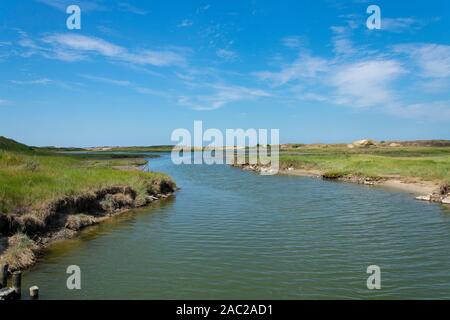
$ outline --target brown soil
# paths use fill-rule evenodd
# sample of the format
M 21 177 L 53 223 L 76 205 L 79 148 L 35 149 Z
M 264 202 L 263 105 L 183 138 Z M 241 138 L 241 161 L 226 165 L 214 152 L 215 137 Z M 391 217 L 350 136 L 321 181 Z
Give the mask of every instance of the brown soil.
M 75 197 L 65 197 L 22 215 L 7 214 L 0 214 L 0 263 L 8 263 L 10 271 L 26 269 L 35 263 L 39 254 L 50 244 L 57 240 L 67 239 L 75 236 L 84 228 L 98 223 L 131 209 L 145 206 L 156 200 L 170 196 L 175 192 L 176 186 L 171 180 L 161 180 L 155 182 L 144 197 L 138 197 L 136 191 L 127 186 L 117 186 L 86 193 Z
M 278 174 L 286 175 L 316 177 L 328 180 L 333 180 L 345 182 L 349 182 L 367 185 L 379 186 L 404 191 L 409 192 L 415 195 L 422 195 L 435 193 L 442 187 L 437 183 L 429 181 L 423 181 L 418 179 L 397 177 L 391 176 L 375 178 L 369 177 L 347 175 L 343 176 L 329 176 L 318 170 L 314 169 L 309 170 L 307 169 L 299 169 L 290 168 L 286 169 L 280 169 Z M 248 165 L 250 164 L 238 165 L 234 164 L 233 166 L 246 170 L 258 172 L 262 169 L 259 165 Z

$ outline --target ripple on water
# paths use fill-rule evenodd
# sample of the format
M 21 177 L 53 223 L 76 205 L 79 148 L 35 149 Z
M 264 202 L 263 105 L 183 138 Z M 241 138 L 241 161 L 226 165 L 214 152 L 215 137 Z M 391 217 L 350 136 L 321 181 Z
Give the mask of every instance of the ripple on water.
M 43 261 L 24 277 L 25 285 L 38 284 L 44 298 L 283 298 L 289 299 L 358 298 L 450 298 L 450 214 L 440 206 L 415 201 L 411 195 L 351 184 L 330 182 L 309 178 L 278 176 L 265 177 L 226 166 L 173 166 L 168 156 L 150 160 L 151 168 L 170 173 L 181 188 L 174 200 L 169 200 L 84 232 L 82 238 L 53 249 Z M 82 269 L 83 290 L 79 292 L 65 290 L 65 268 L 71 264 L 78 264 Z M 382 290 L 375 292 L 366 289 L 366 267 L 373 264 L 380 265 L 382 272 Z

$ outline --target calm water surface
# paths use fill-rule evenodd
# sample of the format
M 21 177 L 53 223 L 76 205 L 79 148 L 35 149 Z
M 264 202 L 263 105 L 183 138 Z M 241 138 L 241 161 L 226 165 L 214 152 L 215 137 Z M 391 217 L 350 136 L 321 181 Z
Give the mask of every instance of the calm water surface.
M 261 176 L 226 166 L 191 165 L 173 166 L 168 153 L 160 159 L 150 159 L 151 170 L 167 172 L 174 178 L 181 189 L 174 198 L 161 201 L 148 208 L 137 210 L 87 230 L 77 239 L 55 245 L 40 263 L 24 275 L 24 286 L 39 285 L 42 299 L 152 299 L 156 298 L 185 299 L 210 298 L 259 299 L 388 298 L 450 298 L 450 210 L 440 205 L 416 201 L 410 194 L 378 188 L 342 183 L 327 182 L 312 178 L 280 176 Z M 366 267 L 374 264 L 381 267 L 382 291 L 369 291 L 366 286 Z M 82 271 L 82 289 L 71 291 L 66 288 L 66 268 L 70 265 L 79 265 Z

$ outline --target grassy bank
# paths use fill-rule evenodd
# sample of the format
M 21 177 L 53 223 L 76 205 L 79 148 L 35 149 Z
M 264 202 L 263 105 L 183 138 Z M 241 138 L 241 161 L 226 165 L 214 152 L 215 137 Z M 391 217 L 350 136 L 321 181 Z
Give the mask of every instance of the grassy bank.
M 23 153 L 0 150 L 0 212 L 20 214 L 29 212 L 38 207 L 64 196 L 75 196 L 82 193 L 118 185 L 125 185 L 134 189 L 139 197 L 144 196 L 149 184 L 158 179 L 169 179 L 165 174 L 137 171 L 129 171 L 117 170 L 118 167 L 129 167 L 145 165 L 147 161 L 143 159 L 129 158 L 108 158 L 103 155 L 99 158 L 95 155 L 66 156 L 43 153 Z
M 140 207 L 172 193 L 176 187 L 171 178 L 161 173 L 145 172 L 137 168 L 147 164 L 147 158 L 152 156 L 106 153 L 76 153 L 64 154 L 27 146 L 8 139 L 0 138 L 0 239 L 8 245 L 0 251 L 0 262 L 8 262 L 11 270 L 27 268 L 35 262 L 37 253 L 47 244 L 55 240 L 68 238 L 73 236 L 84 227 L 101 222 L 111 216 L 132 208 Z
M 283 170 L 288 168 L 320 171 L 324 175 L 337 177 L 350 175 L 377 178 L 383 178 L 396 177 L 406 179 L 417 179 L 439 183 L 450 183 L 450 147 L 431 147 L 409 146 L 391 147 L 379 146 L 356 148 L 351 149 L 346 146 L 330 146 L 311 147 L 305 146 L 293 149 L 289 147 L 281 151 L 280 158 L 280 165 Z

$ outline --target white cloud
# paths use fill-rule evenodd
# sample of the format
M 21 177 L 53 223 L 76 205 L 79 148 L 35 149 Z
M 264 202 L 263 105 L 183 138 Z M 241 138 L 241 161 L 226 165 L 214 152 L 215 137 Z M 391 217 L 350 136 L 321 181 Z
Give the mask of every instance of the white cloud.
M 138 86 L 134 87 L 135 91 L 141 94 L 152 95 L 161 97 L 166 98 L 170 98 L 170 96 L 167 92 L 159 90 L 151 89 L 153 88 L 141 87 Z
M 188 19 L 185 19 L 183 20 L 176 26 L 184 28 L 186 27 L 189 27 L 193 25 L 193 21 Z
M 349 56 L 354 55 L 357 51 L 353 43 L 350 39 L 350 28 L 342 26 L 333 26 L 330 28 L 333 34 L 332 38 L 332 42 L 335 54 L 339 56 Z
M 324 72 L 328 70 L 328 61 L 325 59 L 314 57 L 307 54 L 300 54 L 299 56 L 292 64 L 286 65 L 278 72 L 265 71 L 253 73 L 262 80 L 267 80 L 271 81 L 275 85 L 282 85 L 292 81 L 297 80 L 308 78 L 315 78 L 319 74 Z
M 47 85 L 54 82 L 51 80 L 47 78 L 39 78 L 41 79 L 29 80 L 10 80 L 10 82 L 14 84 L 25 85 Z
M 143 50 L 138 53 L 128 53 L 119 58 L 124 60 L 124 61 L 137 64 L 159 66 L 157 67 L 178 66 L 182 66 L 186 64 L 186 59 L 181 53 L 173 51 L 167 50 L 163 50 L 159 51 L 155 50 Z
M 126 80 L 120 80 L 107 78 L 103 77 L 89 75 L 83 74 L 79 76 L 89 80 L 90 80 L 118 86 L 122 86 L 127 87 L 132 85 L 132 83 L 130 81 Z
M 75 0 L 77 1 L 71 0 L 35 0 L 35 1 L 54 8 L 64 12 L 66 12 L 67 7 L 74 4 L 79 5 L 82 10 L 85 11 L 102 11 L 107 9 L 98 1 L 92 0 Z
M 210 85 L 214 92 L 209 95 L 181 96 L 178 100 L 178 104 L 197 110 L 214 110 L 222 107 L 230 103 L 245 100 L 253 100 L 259 98 L 272 96 L 271 94 L 263 90 L 238 86 L 231 86 L 219 84 Z
M 31 85 L 46 86 L 50 85 L 60 87 L 66 89 L 73 89 L 79 84 L 73 82 L 67 83 L 64 82 L 59 80 L 55 80 L 47 78 L 36 78 L 38 79 L 26 80 L 9 80 L 10 83 L 17 85 Z
M 66 33 L 64 34 L 54 34 L 46 36 L 42 39 L 42 45 L 37 44 L 26 35 L 19 41 L 19 45 L 29 50 L 22 55 L 28 56 L 39 54 L 47 58 L 68 61 L 73 61 L 86 60 L 92 55 L 101 56 L 112 59 L 133 64 L 142 65 L 148 65 L 160 67 L 177 66 L 183 66 L 187 63 L 184 55 L 186 52 L 179 48 L 159 50 L 139 49 L 141 50 L 131 51 L 123 47 L 99 38 L 75 34 Z
M 306 53 L 304 49 L 300 50 L 299 57 L 291 63 L 282 63 L 283 59 L 278 59 L 275 63 L 280 65 L 278 71 L 265 71 L 252 73 L 260 79 L 268 80 L 277 87 L 280 96 L 286 96 L 285 101 L 291 103 L 293 99 L 299 101 L 313 101 L 355 108 L 373 108 L 389 114 L 405 117 L 418 117 L 439 119 L 439 114 L 447 120 L 450 109 L 450 102 L 440 97 L 438 101 L 431 96 L 427 96 L 428 102 L 415 103 L 415 98 L 409 93 L 421 91 L 430 94 L 444 94 L 450 89 L 450 46 L 437 44 L 407 44 L 384 48 L 385 50 L 358 45 L 352 41 L 351 33 L 358 28 L 352 21 L 348 21 L 347 26 L 331 26 L 332 36 L 331 41 L 333 48 L 334 56 L 325 58 Z M 388 27 L 397 29 L 412 25 L 417 26 L 417 22 L 407 19 L 388 20 Z M 406 74 L 409 78 L 405 87 Z M 291 47 L 297 46 L 292 40 Z
M 298 48 L 302 46 L 307 42 L 305 38 L 304 37 L 292 35 L 293 36 L 287 36 L 281 39 L 282 44 L 287 47 L 292 48 Z
M 417 118 L 429 120 L 440 121 L 450 121 L 450 99 L 445 101 L 422 102 L 418 103 L 403 105 L 394 105 L 388 106 L 387 111 L 392 114 L 398 116 L 405 118 Z
M 410 17 L 406 17 L 408 18 L 382 18 L 381 23 L 381 30 L 383 30 L 393 32 L 398 32 L 398 33 L 410 30 L 415 30 L 419 29 L 424 26 L 424 23 L 420 21 Z
M 10 101 L 2 99 L 0 99 L 0 106 L 6 105 L 10 103 Z
M 108 26 L 102 25 L 98 25 L 97 27 L 97 31 L 98 30 L 102 33 L 109 36 L 116 36 L 114 37 L 120 36 L 120 32 L 119 32 Z
M 127 2 L 119 2 L 118 5 L 119 10 L 124 12 L 128 12 L 139 15 L 146 15 L 150 12 L 149 11 L 141 9 Z
M 450 77 L 450 45 L 430 44 L 406 44 L 393 47 L 396 52 L 405 54 L 410 56 L 420 68 L 421 76 L 431 78 L 443 78 Z
M 419 87 L 426 92 L 431 93 L 436 93 L 449 92 L 450 90 L 450 82 L 448 79 L 444 78 L 438 78 L 430 79 L 428 78 L 421 81 L 418 83 Z
M 229 60 L 233 60 L 237 58 L 237 53 L 233 51 L 224 49 L 219 49 L 216 51 L 216 55 L 221 58 L 224 59 Z
M 373 107 L 393 103 L 396 98 L 390 87 L 391 82 L 405 72 L 400 63 L 394 60 L 387 60 L 371 61 L 352 63 L 338 68 L 337 72 L 330 76 L 330 84 L 336 89 L 336 94 L 334 102 L 337 104 L 343 104 L 354 107 Z
M 419 19 L 412 17 L 407 17 L 389 18 L 383 17 L 381 21 L 381 30 L 398 33 L 406 32 L 409 31 L 409 32 L 416 31 L 425 27 L 430 24 L 441 20 L 442 18 L 436 17 L 429 19 Z
M 312 92 L 308 92 L 301 94 L 299 97 L 299 99 L 307 101 L 313 101 L 322 102 L 329 101 L 329 99 L 327 96 L 319 94 Z
M 149 88 L 144 87 L 136 84 L 130 81 L 121 79 L 114 79 L 98 76 L 84 74 L 80 74 L 79 76 L 89 80 L 116 86 L 129 88 L 140 94 L 154 95 L 167 98 L 169 96 L 165 92 Z
M 56 34 L 44 37 L 43 42 L 47 44 L 56 46 L 60 49 L 65 49 L 74 50 L 82 52 L 93 52 L 109 57 L 117 57 L 126 54 L 126 50 L 119 46 L 113 44 L 102 39 L 98 38 L 75 34 L 68 34 Z
M 189 74 L 186 74 L 182 73 L 184 74 L 177 72 L 175 72 L 175 75 L 180 79 L 184 81 L 190 82 L 194 80 L 195 78 L 195 77 Z
M 209 4 L 207 4 L 203 6 L 198 8 L 197 11 L 198 14 L 201 13 L 205 12 L 210 9 L 211 5 Z

